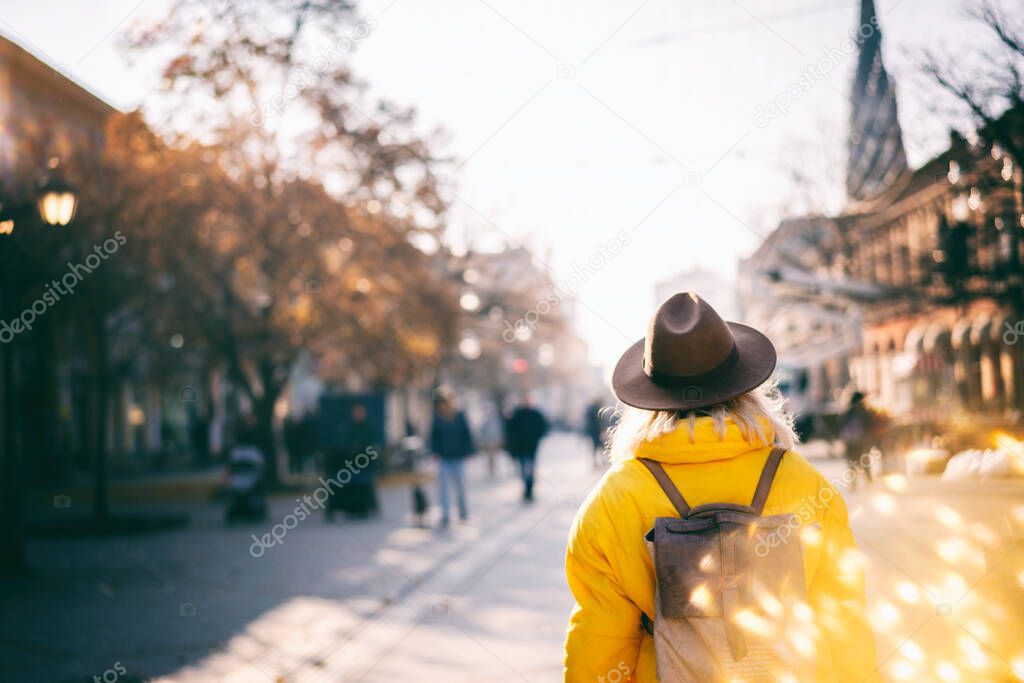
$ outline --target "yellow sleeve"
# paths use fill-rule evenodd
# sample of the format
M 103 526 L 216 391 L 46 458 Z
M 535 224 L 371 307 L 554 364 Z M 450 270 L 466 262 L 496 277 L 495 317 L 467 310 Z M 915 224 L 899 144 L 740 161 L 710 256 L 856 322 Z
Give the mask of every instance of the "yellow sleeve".
M 568 582 L 576 601 L 570 620 L 565 646 L 566 651 L 564 677 L 566 683 L 594 683 L 604 681 L 629 681 L 635 671 L 641 641 L 640 622 L 640 609 L 625 596 L 610 562 L 600 545 L 582 531 L 579 518 L 570 537 L 566 558 L 566 570 Z
M 877 671 L 878 663 L 874 635 L 866 614 L 865 576 L 863 560 L 850 529 L 846 504 L 833 488 L 835 494 L 825 511 L 822 523 L 822 556 L 809 588 L 809 602 L 816 615 L 816 621 L 828 648 L 830 661 L 824 658 L 821 664 L 832 672 L 839 683 L 867 683 L 883 680 Z

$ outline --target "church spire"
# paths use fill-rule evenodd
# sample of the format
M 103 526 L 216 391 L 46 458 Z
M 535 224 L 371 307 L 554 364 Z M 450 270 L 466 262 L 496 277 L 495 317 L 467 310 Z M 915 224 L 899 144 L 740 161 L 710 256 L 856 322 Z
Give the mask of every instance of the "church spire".
M 881 50 L 881 32 L 873 0 L 862 0 L 858 38 L 860 39 L 857 68 L 851 92 L 851 109 L 846 186 L 848 198 L 853 201 L 866 199 L 875 195 L 889 185 L 908 168 L 897 112 L 895 84 L 884 67 Z

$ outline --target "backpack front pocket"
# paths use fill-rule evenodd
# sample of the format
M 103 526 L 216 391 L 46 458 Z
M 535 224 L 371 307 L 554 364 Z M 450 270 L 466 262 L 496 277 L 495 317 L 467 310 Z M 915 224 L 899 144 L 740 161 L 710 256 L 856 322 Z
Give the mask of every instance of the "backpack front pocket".
M 669 618 L 717 617 L 722 615 L 722 559 L 718 528 L 708 524 L 703 530 L 682 532 L 678 528 L 680 520 L 672 518 L 658 518 L 655 523 L 654 536 L 654 560 L 659 592 L 659 605 L 662 616 Z

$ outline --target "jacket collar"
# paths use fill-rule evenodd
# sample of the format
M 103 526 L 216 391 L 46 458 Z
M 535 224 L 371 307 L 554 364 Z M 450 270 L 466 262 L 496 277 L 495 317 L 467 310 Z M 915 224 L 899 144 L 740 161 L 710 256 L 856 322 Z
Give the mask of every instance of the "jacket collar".
M 687 419 L 681 419 L 675 431 L 661 435 L 651 440 L 640 443 L 633 456 L 647 458 L 668 464 L 708 462 L 731 459 L 749 452 L 762 449 L 772 444 L 774 433 L 767 420 L 762 419 L 761 424 L 766 438 L 764 442 L 755 436 L 753 444 L 743 436 L 738 427 L 732 419 L 727 419 L 724 439 L 716 431 L 714 421 L 712 417 L 699 417 L 695 419 L 694 437 L 691 442 L 689 423 Z

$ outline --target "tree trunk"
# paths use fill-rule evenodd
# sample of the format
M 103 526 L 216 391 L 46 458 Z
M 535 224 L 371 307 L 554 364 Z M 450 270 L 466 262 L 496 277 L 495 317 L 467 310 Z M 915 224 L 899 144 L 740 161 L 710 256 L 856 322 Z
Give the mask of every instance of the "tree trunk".
M 96 311 L 93 316 L 94 330 L 95 358 L 94 398 L 95 404 L 95 436 L 93 466 L 94 472 L 94 487 L 93 510 L 96 519 L 105 519 L 109 515 L 107 469 L 107 426 L 109 398 L 109 367 L 106 317 L 102 311 Z
M 272 488 L 278 487 L 281 482 L 277 464 L 277 454 L 274 427 L 274 406 L 279 392 L 265 386 L 264 393 L 254 404 L 254 412 L 258 445 L 263 454 L 265 466 L 264 479 L 267 485 Z
M 30 455 L 21 460 L 22 475 L 26 483 L 55 478 L 58 474 L 55 464 L 51 459 L 54 455 L 55 417 L 58 413 L 57 378 L 52 317 L 43 315 L 37 320 L 26 345 L 18 350 L 19 372 L 25 377 L 31 377 L 33 381 L 21 383 L 17 391 L 21 453 Z
M 3 423 L 3 498 L 2 509 L 3 521 L 0 525 L 0 577 L 14 578 L 29 574 L 26 552 L 26 535 L 21 502 L 22 486 L 21 465 L 18 444 L 18 407 L 15 377 L 14 340 L 2 345 L 3 363 Z

